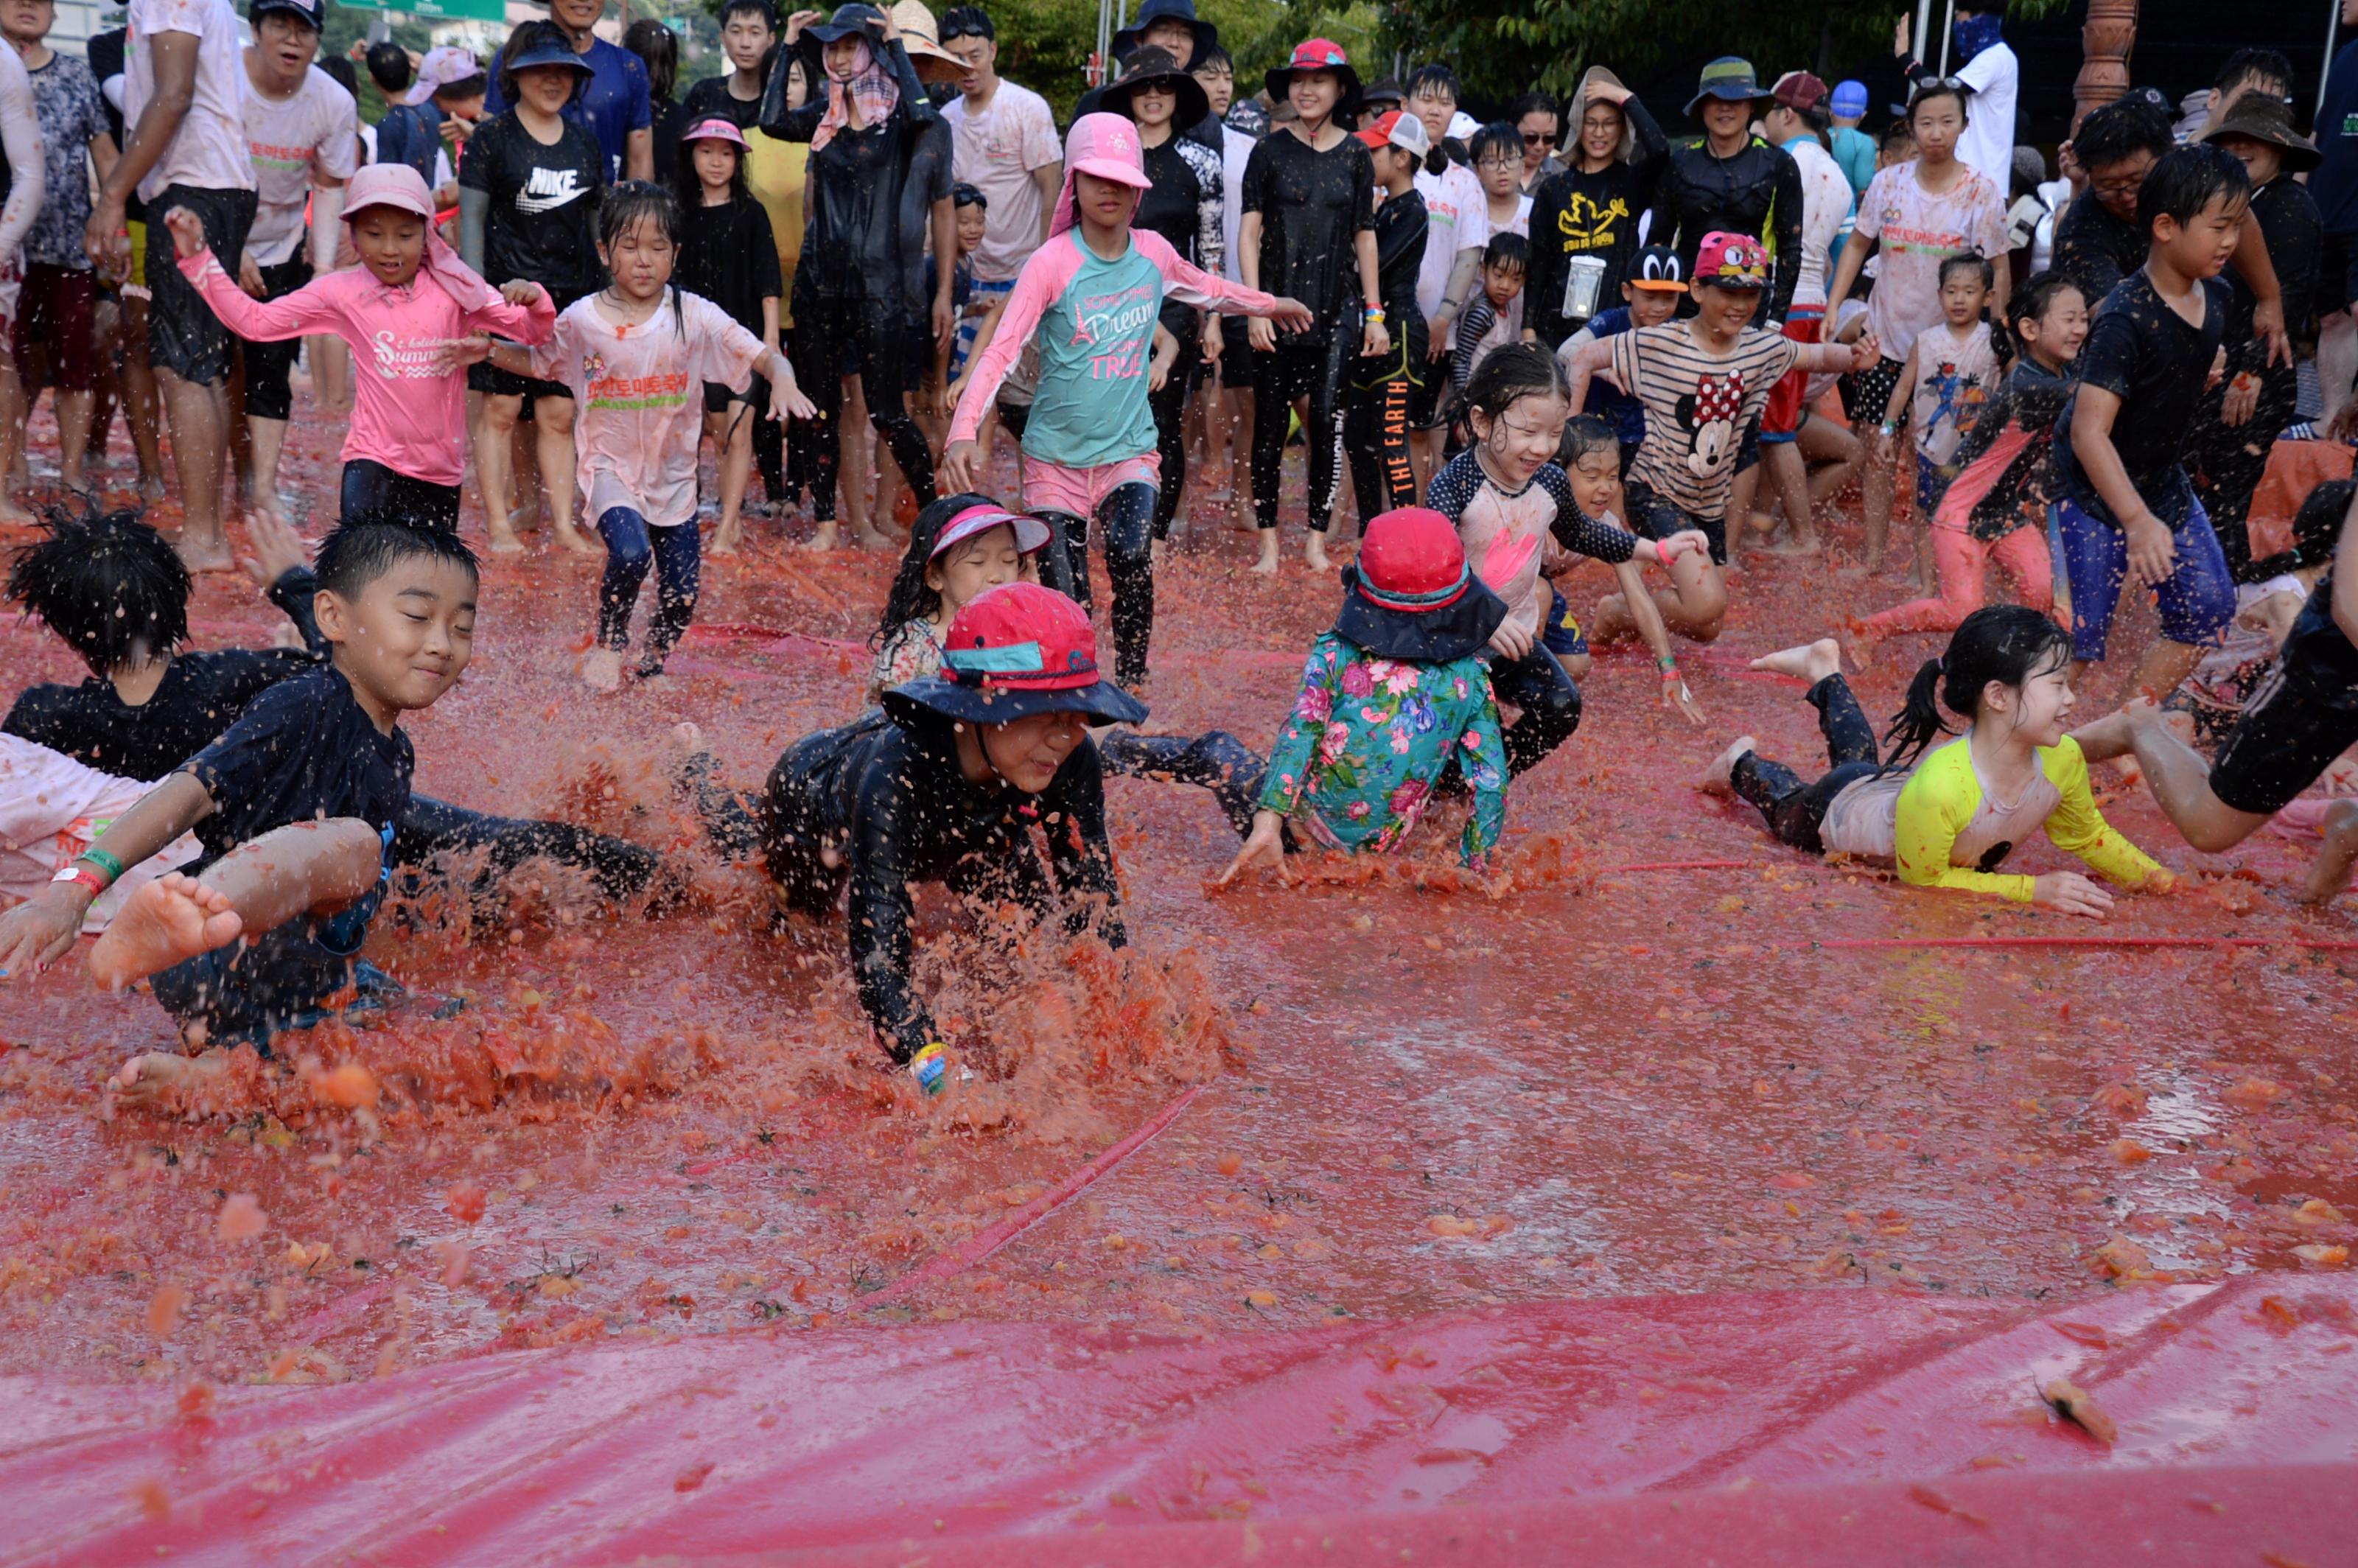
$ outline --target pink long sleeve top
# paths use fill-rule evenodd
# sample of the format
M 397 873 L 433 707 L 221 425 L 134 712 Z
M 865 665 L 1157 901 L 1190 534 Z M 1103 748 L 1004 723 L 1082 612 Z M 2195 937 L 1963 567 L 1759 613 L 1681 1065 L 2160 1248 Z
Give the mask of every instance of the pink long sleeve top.
M 557 313 L 546 292 L 529 308 L 498 300 L 466 310 L 424 268 L 407 286 L 386 286 L 362 266 L 330 273 L 276 300 L 263 303 L 243 293 L 208 250 L 178 264 L 230 331 L 251 341 L 274 341 L 317 334 L 337 336 L 352 348 L 357 372 L 355 410 L 341 456 L 376 461 L 406 477 L 452 487 L 462 481 L 467 453 L 464 370 L 439 368 L 449 341 L 480 330 L 533 345 L 549 338 Z

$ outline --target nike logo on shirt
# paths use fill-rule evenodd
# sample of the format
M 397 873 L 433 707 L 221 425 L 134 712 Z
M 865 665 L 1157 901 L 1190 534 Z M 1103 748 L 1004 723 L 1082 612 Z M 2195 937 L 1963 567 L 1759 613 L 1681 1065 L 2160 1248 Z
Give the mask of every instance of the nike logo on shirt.
M 521 212 L 535 214 L 550 211 L 568 204 L 588 192 L 581 185 L 578 169 L 535 168 L 526 187 L 515 198 L 515 207 Z

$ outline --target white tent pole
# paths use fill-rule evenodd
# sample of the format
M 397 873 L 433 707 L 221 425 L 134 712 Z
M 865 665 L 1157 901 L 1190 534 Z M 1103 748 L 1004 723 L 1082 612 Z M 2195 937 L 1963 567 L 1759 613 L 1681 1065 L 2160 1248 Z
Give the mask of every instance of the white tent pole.
M 1920 61 L 1926 57 L 1931 24 L 1932 0 L 1919 0 L 1916 23 L 1914 32 L 1914 52 Z
M 1944 77 L 1949 74 L 1949 64 L 1953 31 L 1955 0 L 1948 0 L 1946 19 L 1942 35 L 1940 74 Z

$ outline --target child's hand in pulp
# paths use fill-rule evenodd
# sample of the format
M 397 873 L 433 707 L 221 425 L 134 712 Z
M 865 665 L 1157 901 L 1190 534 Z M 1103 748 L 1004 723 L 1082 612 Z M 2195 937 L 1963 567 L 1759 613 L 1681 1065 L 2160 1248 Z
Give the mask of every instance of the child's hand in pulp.
M 947 487 L 951 494 L 975 490 L 974 465 L 978 451 L 977 442 L 969 439 L 952 442 L 946 450 L 940 467 L 940 482 Z
M 173 238 L 176 255 L 182 258 L 193 257 L 203 252 L 207 247 L 201 222 L 197 216 L 184 208 L 175 207 L 165 215 L 165 222 Z
M 506 302 L 514 306 L 529 308 L 546 297 L 546 290 L 539 283 L 519 279 L 500 286 L 500 292 Z
M 2114 908 L 2114 897 L 2104 888 L 2079 872 L 2060 871 L 2042 874 L 2035 879 L 2032 903 L 2063 913 L 2093 918 L 2101 918 Z
M 80 932 L 86 905 L 76 892 L 81 883 L 53 884 L 29 900 L 0 915 L 0 979 L 25 979 L 45 970 L 70 949 Z
M 1679 713 L 1692 723 L 1700 727 L 1707 723 L 1706 716 L 1696 701 L 1680 672 L 1673 668 L 1661 672 L 1661 704 Z
M 1282 816 L 1277 812 L 1264 809 L 1255 812 L 1252 828 L 1237 856 L 1228 867 L 1217 880 L 1215 885 L 1225 886 L 1245 870 L 1257 863 L 1274 868 L 1281 867 L 1283 861 Z

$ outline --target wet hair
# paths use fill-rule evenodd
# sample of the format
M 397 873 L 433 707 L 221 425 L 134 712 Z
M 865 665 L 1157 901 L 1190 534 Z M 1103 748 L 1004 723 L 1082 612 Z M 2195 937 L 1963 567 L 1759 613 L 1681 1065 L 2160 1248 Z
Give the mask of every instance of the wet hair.
M 1469 414 L 1476 409 L 1495 420 L 1523 397 L 1552 395 L 1569 400 L 1569 385 L 1565 372 L 1552 351 L 1536 342 L 1512 342 L 1497 347 L 1476 366 L 1459 399 L 1461 412 Z
M 1884 737 L 1887 772 L 1912 766 L 1936 739 L 1953 732 L 1940 712 L 1942 705 L 1970 720 L 1976 717 L 1984 688 L 1991 682 L 2019 688 L 2034 676 L 2069 663 L 2071 645 L 2067 633 L 2046 614 L 2020 605 L 1985 606 L 1970 613 L 1954 633 L 1942 656 L 1924 662 L 1911 681 L 1903 708 L 1895 715 Z
M 316 64 L 322 72 L 335 81 L 357 103 L 359 95 L 357 75 L 352 61 L 340 56 L 327 56 L 317 60 Z
M 1454 102 L 1460 100 L 1463 95 L 1458 79 L 1450 65 L 1436 62 L 1418 68 L 1408 79 L 1405 89 L 1406 96 L 1411 99 L 1420 95 L 1445 95 Z
M 2223 200 L 2228 206 L 2248 205 L 2252 188 L 2247 169 L 2239 158 L 2214 144 L 2194 144 L 2167 152 L 2146 177 L 2138 193 L 2138 226 L 2150 234 L 2158 219 L 2167 216 L 2184 227 L 2212 201 Z
M 1598 452 L 1613 454 L 1617 467 L 1621 442 L 1617 431 L 1601 417 L 1580 413 L 1568 420 L 1558 452 L 1558 464 L 1569 471 L 1583 457 Z
M 2265 48 L 2245 47 L 2235 49 L 2226 57 L 2213 80 L 2213 89 L 2224 97 L 2232 89 L 2252 82 L 2263 81 L 2282 84 L 2288 92 L 2295 80 L 2294 68 L 2287 56 L 2279 50 Z
M 760 18 L 768 29 L 773 33 L 777 30 L 778 21 L 775 9 L 769 0 L 725 0 L 719 11 L 718 25 L 725 30 L 730 20 L 738 16 L 751 16 Z
M 1508 155 L 1520 166 L 1524 146 L 1519 126 L 1508 121 L 1494 121 L 1480 127 L 1470 140 L 1468 149 L 1469 157 L 1476 165 L 1494 155 Z
M 1192 59 L 1188 69 L 1191 74 L 1200 75 L 1216 68 L 1224 69 L 1234 75 L 1234 59 L 1225 46 L 1216 43 L 1207 49 L 1198 50 Z
M 951 196 L 956 210 L 973 206 L 988 212 L 989 203 L 987 196 L 980 189 L 969 183 L 958 182 L 953 186 Z
M 1509 106 L 1504 119 L 1517 126 L 1520 143 L 1520 122 L 1533 113 L 1543 113 L 1556 118 L 1560 135 L 1563 127 L 1563 114 L 1561 105 L 1553 96 L 1542 91 L 1533 91 L 1515 99 Z
M 1971 122 L 1967 90 L 1952 78 L 1926 78 L 1913 87 L 1908 96 L 1904 118 L 1912 125 L 1915 114 L 1926 103 L 1943 98 L 1952 99 L 1957 105 L 1961 124 Z
M 2071 140 L 2074 156 L 2082 168 L 2092 173 L 2101 168 L 2126 162 L 2141 151 L 2158 158 L 2169 151 L 2175 143 L 2169 119 L 2140 98 L 2125 98 L 2099 107 L 2086 116 Z
M 1509 231 L 1500 231 L 1490 237 L 1485 247 L 1482 261 L 1485 269 L 1502 268 L 1528 270 L 1531 254 L 1529 241 L 1523 236 Z
M 1938 287 L 1945 289 L 1952 272 L 1969 270 L 1974 273 L 1985 291 L 1995 287 L 1995 268 L 1990 260 L 1976 252 L 1966 252 L 1944 257 L 1940 265 L 1938 275 Z
M 438 86 L 431 96 L 438 104 L 445 101 L 485 96 L 489 78 L 480 73 L 463 80 Z
M 479 576 L 478 558 L 455 531 L 438 527 L 415 527 L 397 524 L 372 523 L 351 526 L 338 525 L 328 534 L 318 552 L 315 571 L 320 590 L 334 592 L 349 601 L 356 600 L 368 586 L 404 561 L 424 556 L 460 566 L 471 579 Z
M 650 17 L 633 21 L 624 32 L 622 46 L 644 62 L 648 75 L 650 95 L 655 102 L 666 103 L 672 100 L 678 72 L 678 37 L 660 20 Z
M 1878 139 L 1878 151 L 1887 154 L 1899 146 L 1912 144 L 1915 139 L 1913 129 L 1905 117 L 1894 121 L 1885 127 Z
M 653 221 L 676 247 L 683 229 L 680 207 L 673 193 L 650 181 L 626 180 L 608 188 L 599 209 L 599 243 L 610 249 L 643 221 Z
M 87 502 L 79 513 L 54 506 L 45 509 L 43 539 L 17 551 L 6 581 L 5 596 L 72 647 L 100 675 L 139 656 L 167 654 L 188 638 L 187 603 L 192 589 L 191 575 L 171 545 L 131 510 L 103 512 Z
M 408 89 L 414 79 L 414 73 L 407 51 L 398 43 L 386 39 L 369 46 L 365 57 L 365 65 L 372 80 L 381 91 L 388 95 Z
M 939 498 L 921 509 L 912 525 L 909 542 L 888 592 L 879 624 L 868 642 L 871 649 L 880 649 L 899 629 L 913 621 L 935 614 L 941 607 L 941 594 L 925 580 L 936 542 L 945 525 L 960 513 L 973 506 L 1001 507 L 999 501 L 979 492 L 963 492 Z
M 2081 292 L 2076 283 L 2062 272 L 2050 268 L 2032 274 L 2010 293 L 2006 314 L 2006 322 L 2018 331 L 2020 323 L 2026 320 L 2043 321 L 2064 291 Z
M 2298 510 L 2292 524 L 2293 548 L 2255 561 L 2236 575 L 2239 581 L 2254 583 L 2332 561 L 2357 488 L 2350 479 L 2323 481 L 2313 488 Z
M 521 101 L 515 77 L 510 62 L 538 48 L 554 46 L 571 52 L 572 42 L 564 30 L 552 21 L 535 19 L 522 23 L 514 29 L 494 61 L 492 71 L 502 94 L 512 109 Z M 568 103 L 579 99 L 589 80 L 589 72 L 573 71 L 574 86 Z
M 682 213 L 701 206 L 704 200 L 702 179 L 695 166 L 692 140 L 683 137 L 675 164 L 672 184 L 674 199 Z M 729 188 L 731 200 L 750 200 L 750 189 L 747 181 L 747 150 L 722 141 L 733 155 L 733 168 Z
M 940 38 L 944 43 L 961 37 L 978 37 L 996 42 L 995 25 L 986 10 L 979 5 L 955 5 L 942 13 L 939 27 Z

